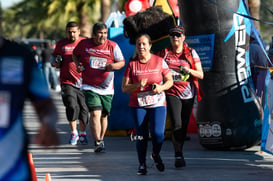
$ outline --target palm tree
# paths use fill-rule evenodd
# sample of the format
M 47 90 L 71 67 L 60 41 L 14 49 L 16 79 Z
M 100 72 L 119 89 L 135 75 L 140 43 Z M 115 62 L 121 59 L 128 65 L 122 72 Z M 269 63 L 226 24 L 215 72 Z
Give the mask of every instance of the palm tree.
M 4 11 L 3 18 L 4 19 L 3 23 L 2 23 L 5 30 L 5 32 L 11 33 L 19 33 L 20 36 L 28 36 L 28 32 L 36 32 L 36 30 L 40 30 L 43 28 L 40 23 L 39 24 L 41 18 L 42 20 L 46 13 L 44 10 L 45 6 L 47 5 L 45 0 L 40 1 L 36 1 L 32 0 L 32 1 L 25 2 L 23 1 L 18 3 L 14 6 L 9 9 Z M 36 7 L 40 7 L 41 8 L 36 8 Z M 28 22 L 33 22 L 31 23 Z
M 92 0 L 88 1 L 84 0 L 52 0 L 49 6 L 48 13 L 49 18 L 48 19 L 49 22 L 55 24 L 61 24 L 64 26 L 69 21 L 78 21 L 81 31 L 82 36 L 90 37 L 90 30 L 91 24 L 95 22 L 99 17 L 99 11 L 98 13 L 99 5 L 99 0 Z
M 99 0 L 92 0 L 88 1 L 84 0 L 50 0 L 52 1 L 44 0 L 23 0 L 16 4 L 4 12 L 5 20 L 3 23 L 5 28 L 5 32 L 9 33 L 16 32 L 16 34 L 22 37 L 35 37 L 44 38 L 51 32 L 59 32 L 64 30 L 65 24 L 69 21 L 78 21 L 83 36 L 89 37 L 91 24 L 98 20 L 100 16 L 99 10 L 100 2 Z
M 250 13 L 251 16 L 257 19 L 260 19 L 260 11 L 261 1 L 259 0 L 248 0 L 248 4 Z M 257 29 L 260 30 L 260 23 L 258 21 L 254 21 L 254 24 Z
M 105 22 L 110 13 L 111 9 L 110 11 L 111 4 L 111 0 L 101 0 L 101 16 L 100 21 L 101 21 Z
M 122 11 L 126 0 L 38 0 L 23 0 L 8 9 L 3 11 L 2 32 L 10 37 L 18 36 L 23 37 L 33 37 L 46 38 L 48 35 L 53 33 L 64 36 L 64 28 L 66 23 L 71 20 L 79 22 L 81 30 L 83 36 L 89 37 L 92 24 L 99 20 L 104 22 L 111 12 L 111 5 L 118 4 L 119 10 Z M 248 0 L 249 7 L 251 15 L 259 20 L 260 16 L 268 21 L 272 21 L 272 14 L 269 13 L 265 14 L 265 11 L 260 11 L 261 0 Z M 272 33 L 269 31 L 272 27 L 261 23 L 261 27 L 271 39 Z M 271 0 L 264 0 L 263 3 L 267 3 L 269 9 L 272 9 Z M 254 22 L 257 28 L 260 29 L 260 25 L 259 22 Z
M 64 30 L 65 24 L 69 21 L 78 21 L 83 36 L 90 37 L 90 33 L 92 24 L 98 20 L 105 21 L 109 15 L 111 11 L 111 4 L 114 3 L 119 5 L 120 11 L 124 6 L 125 0 L 49 0 L 23 0 L 21 1 L 5 11 L 3 14 L 4 18 L 3 25 L 3 29 L 6 34 L 10 37 L 14 37 L 16 35 L 22 37 L 34 37 L 45 38 L 52 33 L 64 36 Z

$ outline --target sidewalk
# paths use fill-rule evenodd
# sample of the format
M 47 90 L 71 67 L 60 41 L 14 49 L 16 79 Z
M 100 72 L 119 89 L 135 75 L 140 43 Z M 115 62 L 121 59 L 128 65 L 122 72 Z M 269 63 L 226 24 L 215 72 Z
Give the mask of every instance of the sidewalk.
M 44 181 L 46 173 L 50 173 L 52 181 L 149 181 L 215 181 L 237 181 L 241 180 L 254 181 L 258 180 L 269 181 L 273 180 L 273 156 L 259 151 L 260 147 L 256 146 L 244 151 L 213 151 L 205 149 L 199 144 L 198 135 L 194 134 L 190 135 L 190 140 L 185 143 L 184 155 L 187 165 L 184 169 L 175 169 L 174 165 L 173 150 L 172 145 L 170 140 L 165 140 L 164 144 L 162 148 L 161 156 L 165 165 L 165 172 L 158 172 L 150 159 L 151 151 L 151 143 L 149 143 L 147 160 L 148 172 L 146 176 L 137 176 L 136 174 L 138 165 L 135 147 L 135 142 L 130 141 L 130 137 L 106 137 L 105 141 L 106 147 L 106 153 L 94 153 L 93 142 L 91 138 L 89 128 L 88 131 L 89 145 L 79 145 L 73 146 L 68 144 L 69 132 L 69 128 L 65 116 L 65 112 L 61 102 L 58 98 L 56 102 L 60 116 L 60 120 L 57 126 L 61 141 L 61 145 L 55 150 L 46 150 L 36 145 L 30 144 L 30 152 L 32 153 L 38 181 Z M 28 104 L 25 113 L 26 126 L 31 137 L 34 134 L 38 126 L 35 116 Z

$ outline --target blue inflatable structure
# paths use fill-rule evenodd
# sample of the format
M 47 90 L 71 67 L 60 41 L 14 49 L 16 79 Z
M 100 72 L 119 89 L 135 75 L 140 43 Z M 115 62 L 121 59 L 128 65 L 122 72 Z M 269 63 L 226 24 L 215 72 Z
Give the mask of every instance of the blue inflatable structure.
M 201 145 L 209 149 L 224 150 L 244 149 L 258 144 L 261 138 L 261 112 L 262 108 L 258 101 L 257 97 L 253 88 L 252 83 L 249 61 L 248 46 L 251 27 L 251 20 L 241 15 L 248 15 L 248 10 L 243 0 L 216 1 L 202 0 L 196 1 L 180 0 L 180 10 L 182 21 L 186 31 L 186 36 L 214 35 L 214 49 L 212 61 L 208 71 L 205 71 L 204 78 L 200 83 L 202 89 L 205 95 L 200 103 L 199 101 L 196 120 L 198 125 L 199 135 Z
M 121 89 L 122 81 L 125 67 L 122 68 L 122 69 L 115 72 L 115 81 L 114 79 L 115 92 L 112 104 L 112 108 L 110 114 L 108 126 L 108 130 L 113 130 L 130 129 L 134 127 L 134 123 L 131 117 L 131 114 L 130 109 L 128 105 L 129 101 L 129 94 L 123 93 Z M 110 27 L 108 30 L 108 38 L 113 41 L 114 41 L 120 46 L 121 50 L 122 51 L 127 64 L 130 58 L 133 54 L 135 49 L 135 46 L 129 43 L 129 39 L 125 37 L 123 31 L 123 27 Z

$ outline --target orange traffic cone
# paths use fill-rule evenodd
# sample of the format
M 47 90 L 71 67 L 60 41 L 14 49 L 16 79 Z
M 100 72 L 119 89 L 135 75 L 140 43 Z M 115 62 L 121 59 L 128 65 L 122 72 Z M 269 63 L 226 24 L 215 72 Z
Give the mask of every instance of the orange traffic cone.
M 34 164 L 32 156 L 32 153 L 29 153 L 28 156 L 30 168 L 32 181 L 37 181 L 37 178 Z
M 45 180 L 46 181 L 51 181 L 51 178 L 50 173 L 46 173 Z

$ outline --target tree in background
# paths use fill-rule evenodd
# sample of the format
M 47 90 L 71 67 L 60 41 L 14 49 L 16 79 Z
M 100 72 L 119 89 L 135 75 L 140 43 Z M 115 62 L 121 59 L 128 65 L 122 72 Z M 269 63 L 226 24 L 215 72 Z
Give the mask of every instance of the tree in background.
M 57 39 L 61 36 L 64 36 L 63 30 L 65 25 L 68 21 L 78 21 L 80 26 L 82 36 L 91 37 L 91 26 L 97 21 L 105 21 L 109 15 L 111 11 L 111 5 L 114 3 L 124 4 L 125 0 L 56 0 L 50 0 L 52 1 L 44 0 L 23 0 L 8 9 L 4 10 L 3 17 L 2 25 L 3 29 L 3 34 L 9 38 L 15 39 L 18 38 L 46 38 Z
M 113 5 L 117 5 L 119 11 L 123 11 L 126 0 L 49 0 L 23 0 L 10 8 L 3 11 L 2 26 L 3 33 L 6 37 L 14 39 L 15 38 L 28 38 L 32 37 L 37 38 L 44 38 L 57 39 L 65 36 L 63 30 L 67 21 L 73 20 L 79 22 L 81 31 L 83 36 L 90 37 L 91 29 L 94 22 L 99 21 L 105 21 L 109 15 L 111 11 L 115 11 L 118 9 L 113 9 Z M 273 13 L 272 15 L 273 7 L 272 0 L 248 0 L 250 11 L 252 16 L 258 19 L 261 19 L 265 21 L 273 22 Z M 261 23 L 255 21 L 257 28 L 261 30 L 262 38 L 271 42 L 272 30 L 272 25 Z M 265 7 L 270 10 L 272 12 L 265 10 Z
M 100 21 L 101 21 L 105 22 L 110 14 L 111 12 L 111 7 L 110 9 L 111 5 L 111 1 L 109 0 L 101 0 L 101 7 L 104 7 L 102 8 L 101 9 L 101 16 Z
M 99 0 L 89 0 L 91 1 L 83 0 L 52 0 L 48 8 L 48 17 L 47 22 L 48 20 L 50 24 L 59 25 L 61 24 L 63 28 L 67 22 L 72 20 L 75 21 L 79 22 L 79 26 L 81 30 L 81 35 L 86 37 L 90 37 L 91 24 L 98 20 L 99 18 L 99 11 L 98 11 L 100 7 Z
M 262 2 L 261 0 L 260 14 L 260 18 L 261 20 L 273 23 L 273 5 L 272 0 L 263 0 Z M 260 31 L 263 39 L 267 41 L 267 42 L 271 42 L 271 38 L 273 35 L 273 25 L 271 24 L 264 23 L 260 23 Z
M 46 10 L 49 4 L 48 1 L 44 0 L 38 1 L 32 0 L 28 1 L 29 2 L 23 1 L 18 3 L 10 8 L 6 10 L 4 10 L 3 17 L 2 28 L 3 26 L 3 34 L 9 37 L 10 38 L 23 37 L 27 37 L 31 35 L 32 34 L 36 34 L 36 36 L 40 36 L 43 37 L 42 31 L 39 31 L 44 29 L 44 24 L 39 20 L 45 19 L 47 14 Z
M 261 1 L 259 0 L 248 0 L 248 4 L 250 13 L 251 16 L 257 19 L 260 19 L 260 11 Z M 256 29 L 260 30 L 260 23 L 258 21 L 254 21 L 254 26 L 255 24 Z

